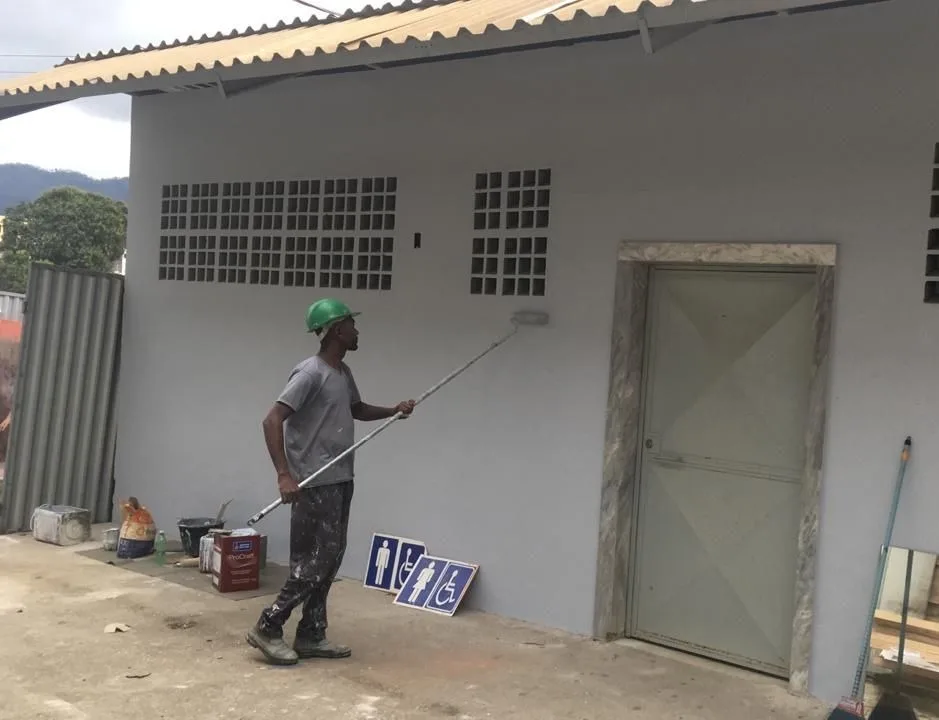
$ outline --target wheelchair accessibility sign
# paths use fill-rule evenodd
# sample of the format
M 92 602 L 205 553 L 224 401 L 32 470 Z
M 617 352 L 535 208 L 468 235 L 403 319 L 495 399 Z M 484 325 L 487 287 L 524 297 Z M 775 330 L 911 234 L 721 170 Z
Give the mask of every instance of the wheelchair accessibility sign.
M 453 617 L 467 592 L 479 568 L 476 564 L 466 563 L 424 554 L 420 556 L 394 600 L 394 604 L 421 609 Z
M 421 556 L 427 551 L 423 542 L 386 534 L 376 533 L 373 535 L 364 582 L 366 588 L 377 589 L 392 593 L 397 593 Z

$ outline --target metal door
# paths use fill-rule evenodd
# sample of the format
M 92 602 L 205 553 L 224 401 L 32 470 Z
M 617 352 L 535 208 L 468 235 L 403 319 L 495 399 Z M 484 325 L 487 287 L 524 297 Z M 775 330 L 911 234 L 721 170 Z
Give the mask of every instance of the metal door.
M 812 273 L 691 270 L 655 270 L 651 285 L 635 564 L 632 587 L 632 631 L 636 637 L 784 676 L 788 674 L 804 445 L 810 375 L 815 284 Z

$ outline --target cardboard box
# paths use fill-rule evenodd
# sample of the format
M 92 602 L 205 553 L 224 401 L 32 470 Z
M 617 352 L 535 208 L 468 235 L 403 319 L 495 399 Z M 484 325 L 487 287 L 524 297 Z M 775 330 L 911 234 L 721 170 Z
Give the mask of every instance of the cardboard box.
M 253 535 L 234 536 L 217 534 L 215 538 L 212 566 L 212 581 L 217 590 L 222 593 L 259 589 L 261 535 Z

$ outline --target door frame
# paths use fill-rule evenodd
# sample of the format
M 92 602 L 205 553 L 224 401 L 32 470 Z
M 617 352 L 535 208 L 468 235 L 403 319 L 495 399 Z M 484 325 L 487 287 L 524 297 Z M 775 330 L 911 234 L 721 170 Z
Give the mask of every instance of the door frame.
M 645 379 L 645 345 L 651 269 L 655 266 L 766 271 L 773 269 L 797 269 L 814 273 L 816 286 L 813 353 L 805 443 L 806 457 L 802 473 L 802 492 L 789 679 L 790 691 L 807 695 L 814 626 L 815 583 L 819 528 L 818 520 L 828 396 L 829 366 L 837 245 L 829 244 L 682 242 L 623 242 L 619 246 L 611 334 L 611 357 L 606 422 L 595 595 L 594 636 L 611 639 L 630 635 L 630 588 L 635 542 L 642 415 L 641 401 Z

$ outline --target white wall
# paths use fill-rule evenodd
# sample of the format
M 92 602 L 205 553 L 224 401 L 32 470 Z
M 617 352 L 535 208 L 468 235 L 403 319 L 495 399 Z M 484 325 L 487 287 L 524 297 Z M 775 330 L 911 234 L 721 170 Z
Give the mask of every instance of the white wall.
M 840 243 L 829 429 L 824 480 L 813 692 L 832 701 L 848 690 L 902 438 L 909 432 L 916 442 L 894 543 L 939 551 L 934 511 L 939 494 L 928 470 L 937 463 L 939 309 L 921 302 L 933 148 L 939 137 L 939 93 L 935 92 L 939 6 L 930 0 L 903 2 L 710 27 L 650 57 L 643 55 L 638 40 L 289 83 L 224 101 L 214 92 L 135 100 L 129 248 L 135 260 L 128 276 L 117 470 L 119 496 L 136 493 L 166 526 L 182 515 L 210 512 L 233 495 L 232 516 L 243 519 L 274 497 L 274 481 L 258 424 L 293 364 L 315 349 L 302 327 L 305 307 L 320 291 L 158 282 L 156 276 L 160 183 L 391 174 L 399 176 L 397 249 L 393 292 L 343 294 L 363 314 L 361 351 L 350 360 L 368 401 L 387 404 L 417 394 L 500 335 L 518 301 L 468 296 L 473 173 L 546 166 L 554 169 L 549 294 L 539 305 L 552 313 L 553 326 L 518 337 L 361 451 L 346 575 L 361 577 L 370 532 L 384 530 L 426 539 L 432 551 L 482 563 L 474 605 L 583 633 L 590 630 L 615 257 L 619 240 L 822 241 Z M 275 557 L 284 558 L 287 514 L 281 510 L 264 522 Z M 414 250 L 409 238 L 422 232 L 423 249 Z
M 902 615 L 903 601 L 905 590 L 908 553 L 904 548 L 892 547 L 888 552 L 884 581 L 877 608 Z M 936 554 L 914 552 L 910 586 L 909 607 L 908 611 L 911 617 L 925 618 L 928 608 L 932 584 L 936 566 Z

